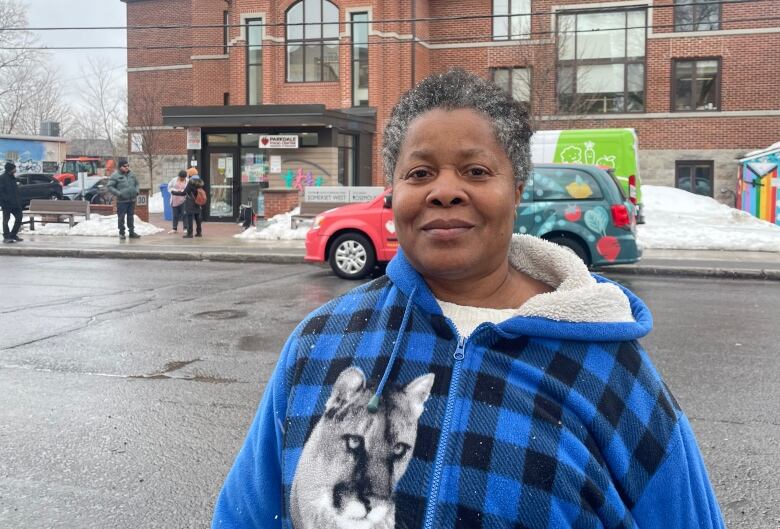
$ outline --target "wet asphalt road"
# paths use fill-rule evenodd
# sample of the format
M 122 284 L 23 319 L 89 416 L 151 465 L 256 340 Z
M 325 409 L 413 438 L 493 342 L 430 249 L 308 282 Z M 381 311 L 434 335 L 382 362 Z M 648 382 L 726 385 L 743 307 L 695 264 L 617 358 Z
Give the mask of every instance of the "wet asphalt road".
M 184 528 L 208 526 L 216 494 L 251 421 L 262 390 L 287 335 L 310 310 L 354 286 L 315 266 L 0 257 L 0 528 Z M 656 330 L 643 342 L 693 424 L 729 528 L 780 528 L 780 326 L 780 282 L 617 277 L 647 301 L 655 316 Z

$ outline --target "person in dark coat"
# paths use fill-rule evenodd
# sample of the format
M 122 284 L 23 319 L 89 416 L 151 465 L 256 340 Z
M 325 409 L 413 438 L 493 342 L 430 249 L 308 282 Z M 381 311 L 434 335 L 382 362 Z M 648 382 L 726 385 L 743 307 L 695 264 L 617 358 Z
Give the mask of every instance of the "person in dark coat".
M 118 170 L 110 178 L 108 184 L 108 191 L 116 197 L 119 237 L 121 240 L 125 240 L 125 218 L 129 232 L 129 237 L 132 239 L 141 238 L 134 230 L 134 211 L 136 199 L 139 193 L 139 186 L 138 181 L 134 173 L 130 170 L 128 161 L 122 158 L 118 164 Z
M 185 200 L 184 207 L 187 218 L 186 227 L 186 233 L 183 238 L 193 238 L 193 226 L 196 225 L 195 237 L 202 237 L 202 221 L 201 219 L 202 207 L 196 203 L 195 199 L 199 189 L 202 189 L 204 185 L 203 181 L 197 173 L 191 175 L 184 192 L 185 194 Z
M 24 239 L 18 237 L 18 233 L 21 226 L 22 216 L 22 209 L 18 191 L 18 185 L 15 177 L 16 169 L 16 165 L 10 161 L 5 163 L 4 172 L 0 177 L 0 207 L 2 207 L 3 227 L 3 243 L 11 243 L 20 242 Z M 9 229 L 9 223 L 11 214 L 14 218 L 13 228 Z

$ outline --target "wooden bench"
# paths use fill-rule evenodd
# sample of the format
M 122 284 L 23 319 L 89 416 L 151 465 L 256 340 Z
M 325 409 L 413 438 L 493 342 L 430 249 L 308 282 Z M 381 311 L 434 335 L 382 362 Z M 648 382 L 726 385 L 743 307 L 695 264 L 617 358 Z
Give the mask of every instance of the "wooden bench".
M 309 202 L 303 201 L 300 205 L 300 213 L 296 215 L 291 216 L 291 228 L 296 229 L 299 225 L 301 223 L 308 220 L 313 220 L 316 216 L 325 211 L 339 207 L 347 204 L 350 202 Z
M 28 212 L 31 232 L 35 230 L 35 215 L 42 215 L 41 223 L 52 222 L 64 222 L 62 217 L 67 217 L 71 228 L 76 224 L 75 220 L 75 216 L 84 216 L 88 221 L 90 217 L 90 203 L 82 200 L 57 200 L 31 199 Z M 53 218 L 57 220 L 49 220 Z

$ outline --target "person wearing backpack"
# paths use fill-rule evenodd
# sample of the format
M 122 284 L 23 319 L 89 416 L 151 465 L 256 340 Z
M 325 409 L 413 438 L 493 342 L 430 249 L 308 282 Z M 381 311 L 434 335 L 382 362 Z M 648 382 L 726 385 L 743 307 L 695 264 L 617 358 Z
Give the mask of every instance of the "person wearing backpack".
M 172 179 L 168 184 L 167 188 L 170 195 L 170 204 L 172 208 L 172 223 L 173 221 L 172 230 L 168 233 L 177 233 L 179 219 L 184 225 L 184 230 L 186 233 L 187 219 L 184 212 L 185 196 L 185 190 L 187 183 L 187 171 L 181 170 L 176 178 Z
M 185 196 L 184 210 L 187 216 L 186 233 L 183 238 L 193 238 L 193 225 L 196 225 L 195 237 L 202 237 L 202 230 L 201 219 L 202 207 L 207 203 L 207 196 L 204 187 L 203 181 L 197 173 L 193 173 L 190 178 L 184 190 Z

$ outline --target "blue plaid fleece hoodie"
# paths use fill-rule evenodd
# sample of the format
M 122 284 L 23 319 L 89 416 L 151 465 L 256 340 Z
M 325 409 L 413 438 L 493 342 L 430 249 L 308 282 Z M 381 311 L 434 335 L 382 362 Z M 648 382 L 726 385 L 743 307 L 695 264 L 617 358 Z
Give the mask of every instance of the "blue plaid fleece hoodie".
M 400 251 L 388 267 L 386 276 L 359 287 L 313 312 L 296 328 L 285 346 L 249 433 L 218 498 L 213 521 L 214 528 L 377 529 L 486 528 L 546 529 L 561 528 L 723 528 L 721 514 L 689 423 L 637 340 L 651 330 L 653 320 L 645 304 L 628 290 L 588 272 L 582 264 L 543 241 L 515 235 L 509 259 L 515 267 L 557 288 L 526 301 L 516 316 L 498 324 L 483 323 L 466 339 L 444 315 L 426 284 Z

